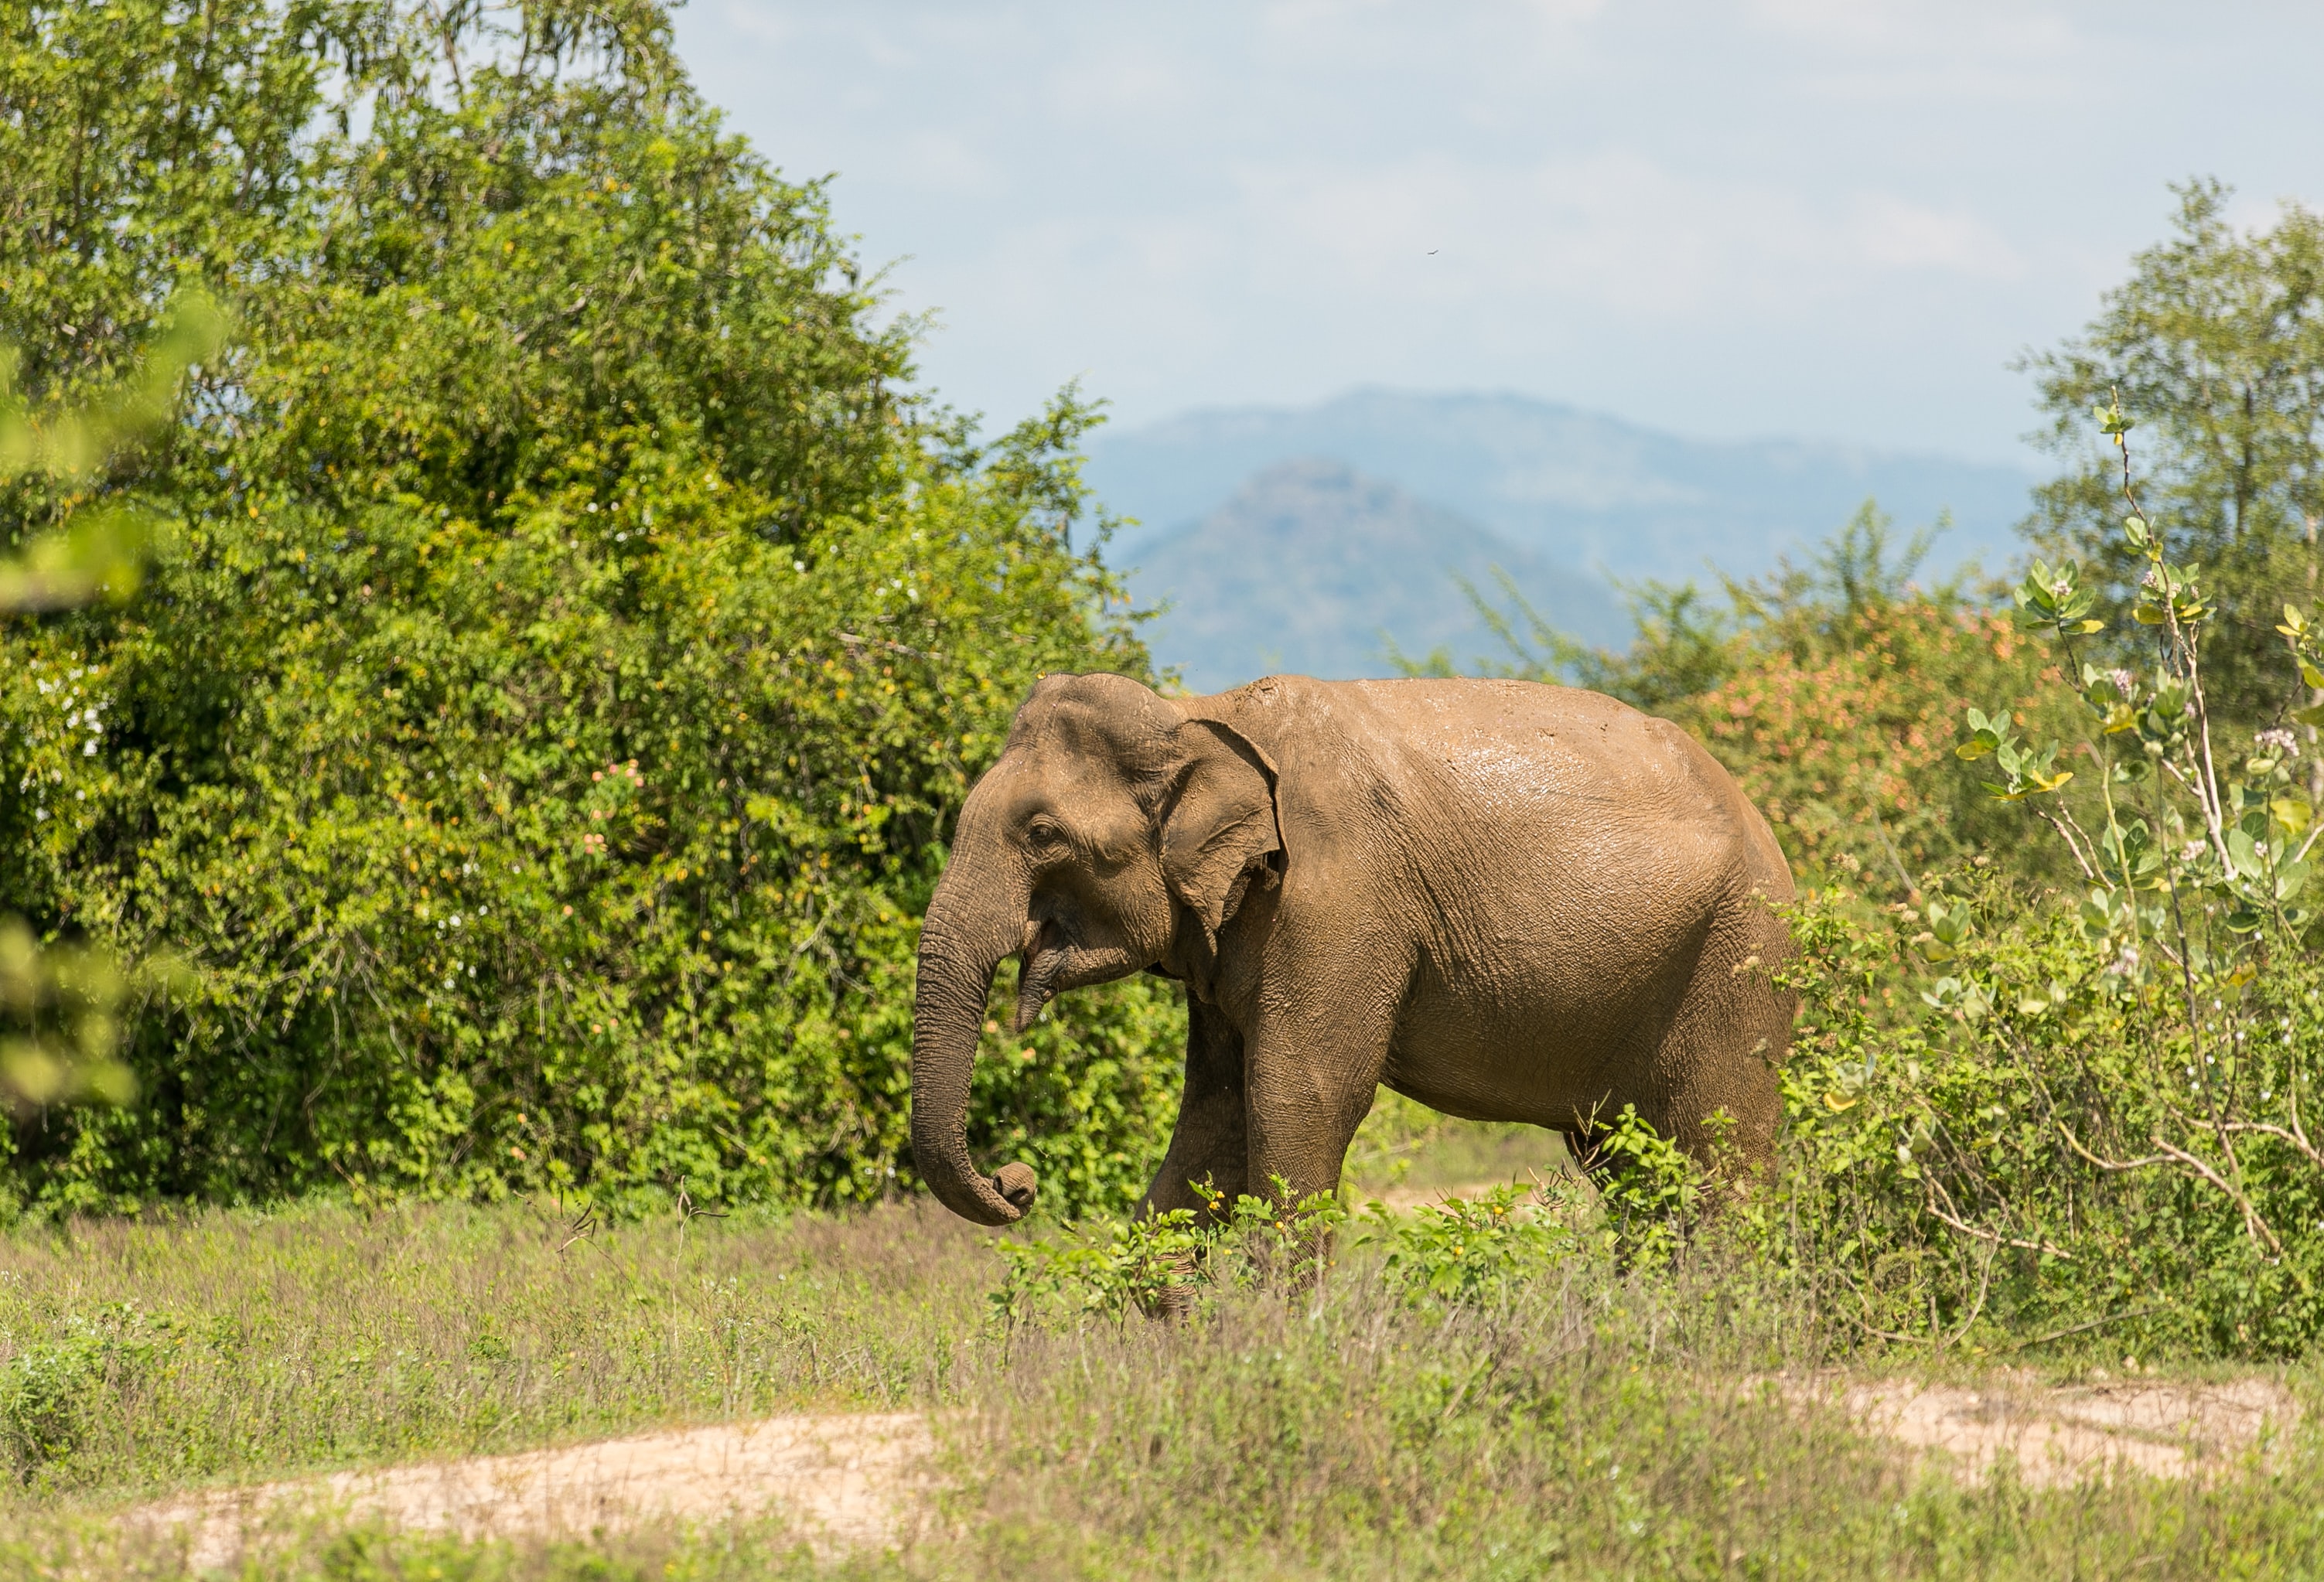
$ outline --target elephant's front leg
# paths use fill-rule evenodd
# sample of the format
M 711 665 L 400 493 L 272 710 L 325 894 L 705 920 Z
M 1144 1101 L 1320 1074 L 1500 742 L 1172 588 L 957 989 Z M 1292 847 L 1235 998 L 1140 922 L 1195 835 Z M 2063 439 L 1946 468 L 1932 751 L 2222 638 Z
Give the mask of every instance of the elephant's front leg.
M 1290 1203 L 1337 1190 L 1349 1145 L 1375 1100 L 1393 1033 L 1394 1007 L 1367 1004 L 1362 996 L 1337 999 L 1320 985 L 1279 1005 L 1252 1030 L 1248 1057 L 1249 1174 L 1252 1191 Z
M 1182 1209 L 1202 1209 L 1205 1203 L 1191 1188 L 1194 1182 L 1224 1194 L 1227 1206 L 1248 1189 L 1248 1110 L 1242 1037 L 1219 1009 L 1190 997 L 1185 1081 L 1180 1111 L 1166 1157 L 1139 1206 L 1140 1216 Z

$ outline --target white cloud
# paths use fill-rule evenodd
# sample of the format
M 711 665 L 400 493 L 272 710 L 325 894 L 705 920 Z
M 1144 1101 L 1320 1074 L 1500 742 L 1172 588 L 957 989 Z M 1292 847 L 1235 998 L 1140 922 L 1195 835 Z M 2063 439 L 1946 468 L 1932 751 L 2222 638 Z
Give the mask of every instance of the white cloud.
M 2324 11 L 2268 8 L 2269 47 L 2214 15 L 2128 0 L 1486 0 L 1428 8 L 1385 0 L 1200 0 L 1136 9 L 1026 0 L 964 6 L 928 0 L 700 0 L 678 18 L 681 45 L 709 92 L 787 170 L 840 171 L 834 212 L 876 261 L 899 257 L 898 308 L 941 307 L 945 327 L 926 361 L 952 396 L 1005 417 L 1077 371 L 1135 417 L 1208 402 L 1301 398 L 1354 382 L 1516 386 L 1686 427 L 1706 404 L 1770 428 L 2006 449 L 2027 421 L 2011 354 L 2072 331 L 2133 249 L 2161 235 L 2171 210 L 2163 181 L 2213 170 L 2240 185 L 2239 214 L 2271 219 L 2278 196 L 2319 196 L 2309 151 L 2324 127 L 2304 67 L 2324 43 Z
M 1890 268 L 1937 270 L 1986 279 L 2012 280 L 2024 272 L 2023 260 L 1997 231 L 1975 215 L 1959 211 L 1941 211 L 1886 194 L 1860 198 L 1848 229 L 1860 256 L 1871 263 Z

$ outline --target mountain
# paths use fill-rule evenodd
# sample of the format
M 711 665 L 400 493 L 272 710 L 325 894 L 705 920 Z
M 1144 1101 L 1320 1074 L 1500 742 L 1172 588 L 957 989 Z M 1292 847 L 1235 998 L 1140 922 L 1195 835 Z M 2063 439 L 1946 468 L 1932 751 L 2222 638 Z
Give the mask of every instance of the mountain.
M 1564 629 L 1601 642 L 1625 635 L 1610 587 L 1591 574 L 1554 564 L 1445 509 L 1334 460 L 1296 458 L 1265 466 L 1207 514 L 1174 532 L 1146 536 L 1130 563 L 1130 587 L 1140 605 L 1172 604 L 1147 633 L 1160 663 L 1180 667 L 1187 685 L 1198 693 L 1221 690 L 1274 671 L 1296 672 L 1330 678 L 1395 674 L 1388 641 L 1418 658 L 1441 644 L 1463 661 L 1498 648 L 1457 584 L 1456 575 L 1498 596 L 1492 567 L 1507 571 L 1539 612 Z
M 1370 390 L 1305 409 L 1228 409 L 1196 411 L 1146 427 L 1093 436 L 1087 475 L 1107 507 L 1141 520 L 1118 538 L 1111 559 L 1135 566 L 1150 543 L 1216 509 L 1253 474 L 1296 456 L 1338 462 L 1462 516 L 1552 565 L 1620 576 L 1703 577 L 1707 562 L 1738 575 L 1765 571 L 1781 553 L 1818 544 L 1870 496 L 1909 528 L 1950 507 L 1958 525 L 1941 540 L 1930 569 L 1944 572 L 1973 555 L 1997 573 L 2017 549 L 2010 529 L 2027 512 L 2031 474 L 2012 467 L 1812 441 L 1707 442 L 1685 438 L 1558 404 L 1507 394 L 1426 394 Z

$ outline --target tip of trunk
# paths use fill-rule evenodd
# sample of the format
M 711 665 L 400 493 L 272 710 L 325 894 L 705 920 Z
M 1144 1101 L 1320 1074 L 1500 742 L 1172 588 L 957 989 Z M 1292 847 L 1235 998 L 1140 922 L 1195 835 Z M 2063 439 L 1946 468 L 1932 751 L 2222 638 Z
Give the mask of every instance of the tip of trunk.
M 921 1177 L 939 1200 L 952 1211 L 977 1224 L 1001 1228 L 1017 1222 L 1033 1207 L 1038 1196 L 1037 1173 L 1023 1162 L 1011 1162 L 990 1178 L 979 1173 L 966 1159 L 964 1146 L 955 1159 L 953 1149 L 940 1146 L 924 1154 L 916 1143 L 915 1154 Z

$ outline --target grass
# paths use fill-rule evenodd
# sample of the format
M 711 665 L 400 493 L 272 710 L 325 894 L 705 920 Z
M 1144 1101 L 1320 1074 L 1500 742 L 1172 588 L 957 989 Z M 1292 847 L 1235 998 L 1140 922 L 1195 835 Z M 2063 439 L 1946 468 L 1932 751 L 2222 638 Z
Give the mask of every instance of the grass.
M 1559 1134 L 1520 1123 L 1471 1122 L 1442 1115 L 1383 1088 L 1350 1151 L 1345 1180 L 1357 1195 L 1386 1193 L 1423 1194 L 1482 1184 L 1546 1179 L 1566 1170 L 1570 1156 Z
M 23 1576 L 183 1574 L 107 1514 L 167 1490 L 444 1453 L 508 1450 L 666 1424 L 801 1409 L 935 1407 L 944 1446 L 943 1521 L 897 1554 L 818 1559 L 771 1525 L 649 1529 L 567 1544 L 479 1543 L 323 1527 L 296 1538 L 247 1575 L 359 1582 L 806 1576 L 1081 1577 L 2216 1577 L 2324 1574 L 2324 1444 L 2297 1430 L 2267 1462 L 2178 1485 L 2130 1476 L 2072 1490 L 2032 1491 L 2006 1475 L 1963 1487 L 1830 1414 L 1783 1402 L 1769 1376 L 1834 1364 L 1828 1336 L 1754 1274 L 1706 1246 L 1667 1273 L 1625 1271 L 1589 1237 L 1551 1274 L 1471 1305 L 1410 1298 L 1355 1231 L 1323 1284 L 1222 1289 L 1194 1321 L 996 1326 L 984 1301 L 1003 1273 L 989 1237 L 925 1206 L 892 1205 L 846 1218 L 681 1219 L 604 1228 L 526 1209 L 411 1206 L 370 1214 L 318 1204 L 274 1214 L 208 1212 L 169 1222 L 82 1224 L 0 1238 L 0 1420 L 11 1476 L 0 1495 L 0 1570 Z M 1503 1144 L 1462 1133 L 1405 1154 L 1446 1183 Z M 2304 1366 L 2285 1377 L 2304 1402 L 2324 1400 Z
M 980 1336 L 987 1238 L 929 1205 L 840 1219 L 726 1220 L 700 1217 L 609 1228 L 524 1209 L 414 1205 L 366 1215 L 318 1204 L 273 1214 L 214 1211 L 168 1223 L 86 1222 L 0 1239 L 0 1515 L 39 1508 L 60 1498 L 123 1498 L 198 1484 L 449 1453 L 490 1452 L 597 1437 L 666 1422 L 727 1419 L 810 1406 L 876 1408 L 949 1398 L 952 1375 Z

